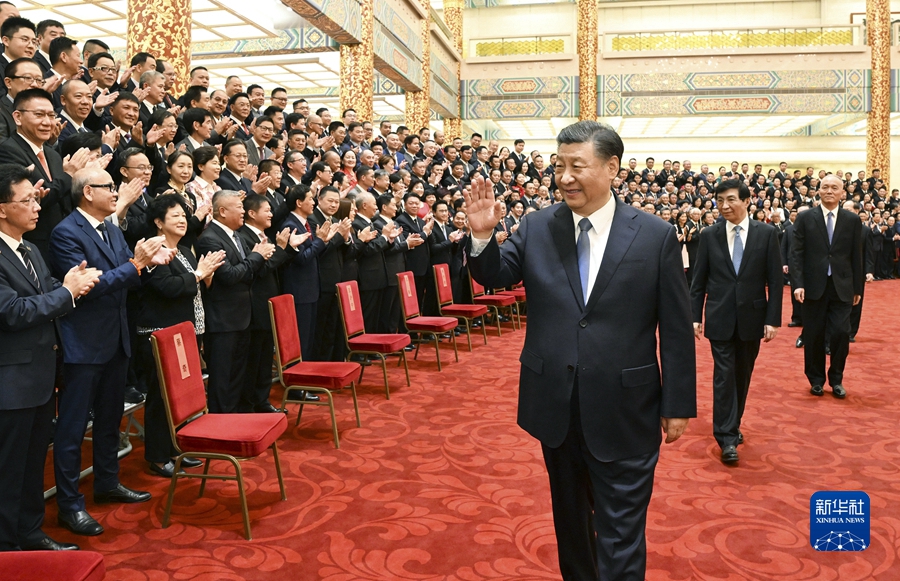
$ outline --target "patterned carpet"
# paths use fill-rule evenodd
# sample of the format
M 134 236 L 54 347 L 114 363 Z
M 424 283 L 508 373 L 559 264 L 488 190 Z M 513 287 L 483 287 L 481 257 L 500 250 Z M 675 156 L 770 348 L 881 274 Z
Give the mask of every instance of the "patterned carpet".
M 440 580 L 453 581 L 559 579 L 547 483 L 539 445 L 515 425 L 518 361 L 525 331 L 505 332 L 502 339 L 490 334 L 488 348 L 478 338 L 474 353 L 460 352 L 460 363 L 445 363 L 444 373 L 437 373 L 433 352 L 426 350 L 411 365 L 412 387 L 404 386 L 401 368 L 391 368 L 392 400 L 386 401 L 376 373 L 369 372 L 359 393 L 363 428 L 355 428 L 349 396 L 337 399 L 342 448 L 334 450 L 325 408 L 306 408 L 299 429 L 292 425 L 279 443 L 289 499 L 281 502 L 271 454 L 244 464 L 254 541 L 244 541 L 235 483 L 211 482 L 204 499 L 197 499 L 199 480 L 180 483 L 169 529 L 159 528 L 168 482 L 147 473 L 140 442 L 122 464 L 122 482 L 153 493 L 153 501 L 138 505 L 93 505 L 88 494 L 88 509 L 108 531 L 97 538 L 77 538 L 56 527 L 56 503 L 47 503 L 47 533 L 105 554 L 109 580 Z M 793 348 L 797 329 L 783 328 L 775 341 L 761 348 L 745 416 L 740 466 L 724 467 L 711 434 L 711 359 L 705 339 L 698 344 L 699 415 L 681 441 L 663 447 L 648 522 L 648 579 L 655 581 L 696 580 L 897 580 L 900 554 L 900 403 L 891 387 L 897 385 L 898 281 L 869 284 L 860 339 L 851 349 L 846 378 L 847 400 L 810 397 L 802 371 L 802 350 Z M 859 553 L 817 553 L 808 545 L 809 495 L 820 489 L 862 489 L 872 497 L 872 547 Z

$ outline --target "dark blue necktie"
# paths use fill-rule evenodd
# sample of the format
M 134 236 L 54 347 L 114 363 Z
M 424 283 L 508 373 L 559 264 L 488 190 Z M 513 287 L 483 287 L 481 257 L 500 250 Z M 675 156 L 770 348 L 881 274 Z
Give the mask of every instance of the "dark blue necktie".
M 584 302 L 587 304 L 588 298 L 588 285 L 590 269 L 590 257 L 591 251 L 588 231 L 592 228 L 592 224 L 588 218 L 582 218 L 579 224 L 580 233 L 577 242 L 577 257 Z
M 102 240 L 108 245 L 106 246 L 111 246 L 108 235 L 107 227 L 105 222 L 101 222 L 96 228 L 99 232 Z

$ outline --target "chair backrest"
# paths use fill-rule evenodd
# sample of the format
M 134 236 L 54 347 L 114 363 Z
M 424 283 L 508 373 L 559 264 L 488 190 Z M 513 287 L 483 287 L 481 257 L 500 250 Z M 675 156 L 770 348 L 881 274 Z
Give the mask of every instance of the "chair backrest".
M 287 367 L 302 359 L 301 352 L 301 346 L 296 315 L 292 294 L 283 294 L 269 299 L 269 310 L 279 374 Z
M 437 293 L 438 301 L 441 306 L 453 303 L 452 289 L 450 279 L 449 268 L 447 264 L 438 264 L 433 266 Z
M 151 343 L 158 373 L 159 385 L 166 410 L 173 442 L 176 441 L 175 432 L 183 423 L 197 415 L 207 411 L 207 403 L 202 374 L 200 358 L 193 323 L 188 321 L 153 332 L 151 336 Z
M 342 316 L 343 325 L 346 337 L 349 338 L 365 333 L 364 320 L 361 305 L 361 301 L 357 281 L 352 280 L 336 284 L 339 300 L 340 311 Z
M 411 271 L 397 273 L 398 281 L 398 288 L 401 300 L 400 302 L 403 313 L 404 319 L 408 319 L 419 315 L 419 308 L 414 276 Z
M 485 290 L 484 286 L 477 282 L 472 276 L 470 271 L 469 276 L 470 286 L 472 293 L 473 297 L 483 296 L 485 294 Z

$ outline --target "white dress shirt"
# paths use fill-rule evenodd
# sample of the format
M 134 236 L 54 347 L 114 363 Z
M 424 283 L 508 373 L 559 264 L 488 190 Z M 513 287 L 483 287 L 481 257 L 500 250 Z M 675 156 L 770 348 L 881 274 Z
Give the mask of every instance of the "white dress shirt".
M 832 210 L 828 210 L 823 204 L 819 204 L 822 211 L 823 219 L 825 222 L 827 232 L 827 226 L 828 220 L 827 216 L 829 212 L 833 213 L 832 224 L 833 228 L 836 228 L 836 224 L 840 207 L 840 204 Z
M 737 225 L 729 221 L 726 221 L 726 225 L 727 241 L 729 254 L 733 261 L 734 238 L 736 231 L 735 229 Z M 740 235 L 742 244 L 742 248 L 746 249 L 747 237 L 750 220 L 748 214 L 739 225 L 741 229 Z

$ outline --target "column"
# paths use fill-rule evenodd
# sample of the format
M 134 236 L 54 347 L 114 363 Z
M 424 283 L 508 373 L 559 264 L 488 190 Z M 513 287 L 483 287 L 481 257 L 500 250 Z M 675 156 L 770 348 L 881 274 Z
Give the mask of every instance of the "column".
M 866 0 L 867 35 L 872 57 L 871 76 L 871 108 L 868 113 L 867 136 L 867 170 L 880 169 L 883 181 L 890 187 L 890 79 L 891 72 L 890 5 L 890 0 Z
M 577 0 L 577 47 L 579 70 L 579 120 L 597 120 L 597 67 L 598 45 L 598 11 L 597 0 Z
M 462 46 L 463 42 L 463 16 L 464 0 L 444 0 L 443 7 L 443 18 L 445 23 L 453 34 L 452 41 L 458 53 L 463 54 Z M 459 116 L 455 118 L 448 118 L 444 120 L 444 129 L 445 139 L 451 140 L 455 137 L 462 137 L 461 103 L 460 98 L 462 88 L 460 84 L 460 93 L 457 94 L 457 109 Z M 457 62 L 457 79 L 461 79 L 461 64 Z
M 174 95 L 182 95 L 188 86 L 191 54 L 192 0 L 127 0 L 127 53 L 129 59 L 138 52 L 147 52 L 170 63 L 176 71 L 176 81 L 172 90 Z M 136 83 L 140 80 L 134 79 Z
M 423 88 L 418 91 L 406 91 L 405 96 L 405 123 L 412 133 L 418 132 L 420 128 L 429 126 L 430 117 L 430 19 L 426 18 L 420 21 L 421 33 L 423 43 L 422 56 L 422 70 Z M 427 11 L 428 8 L 428 0 L 422 0 Z
M 373 120 L 374 46 L 373 35 L 374 25 L 373 0 L 361 0 L 361 25 L 360 42 L 356 44 L 340 44 L 340 104 L 341 112 L 349 108 L 355 109 L 360 120 Z

